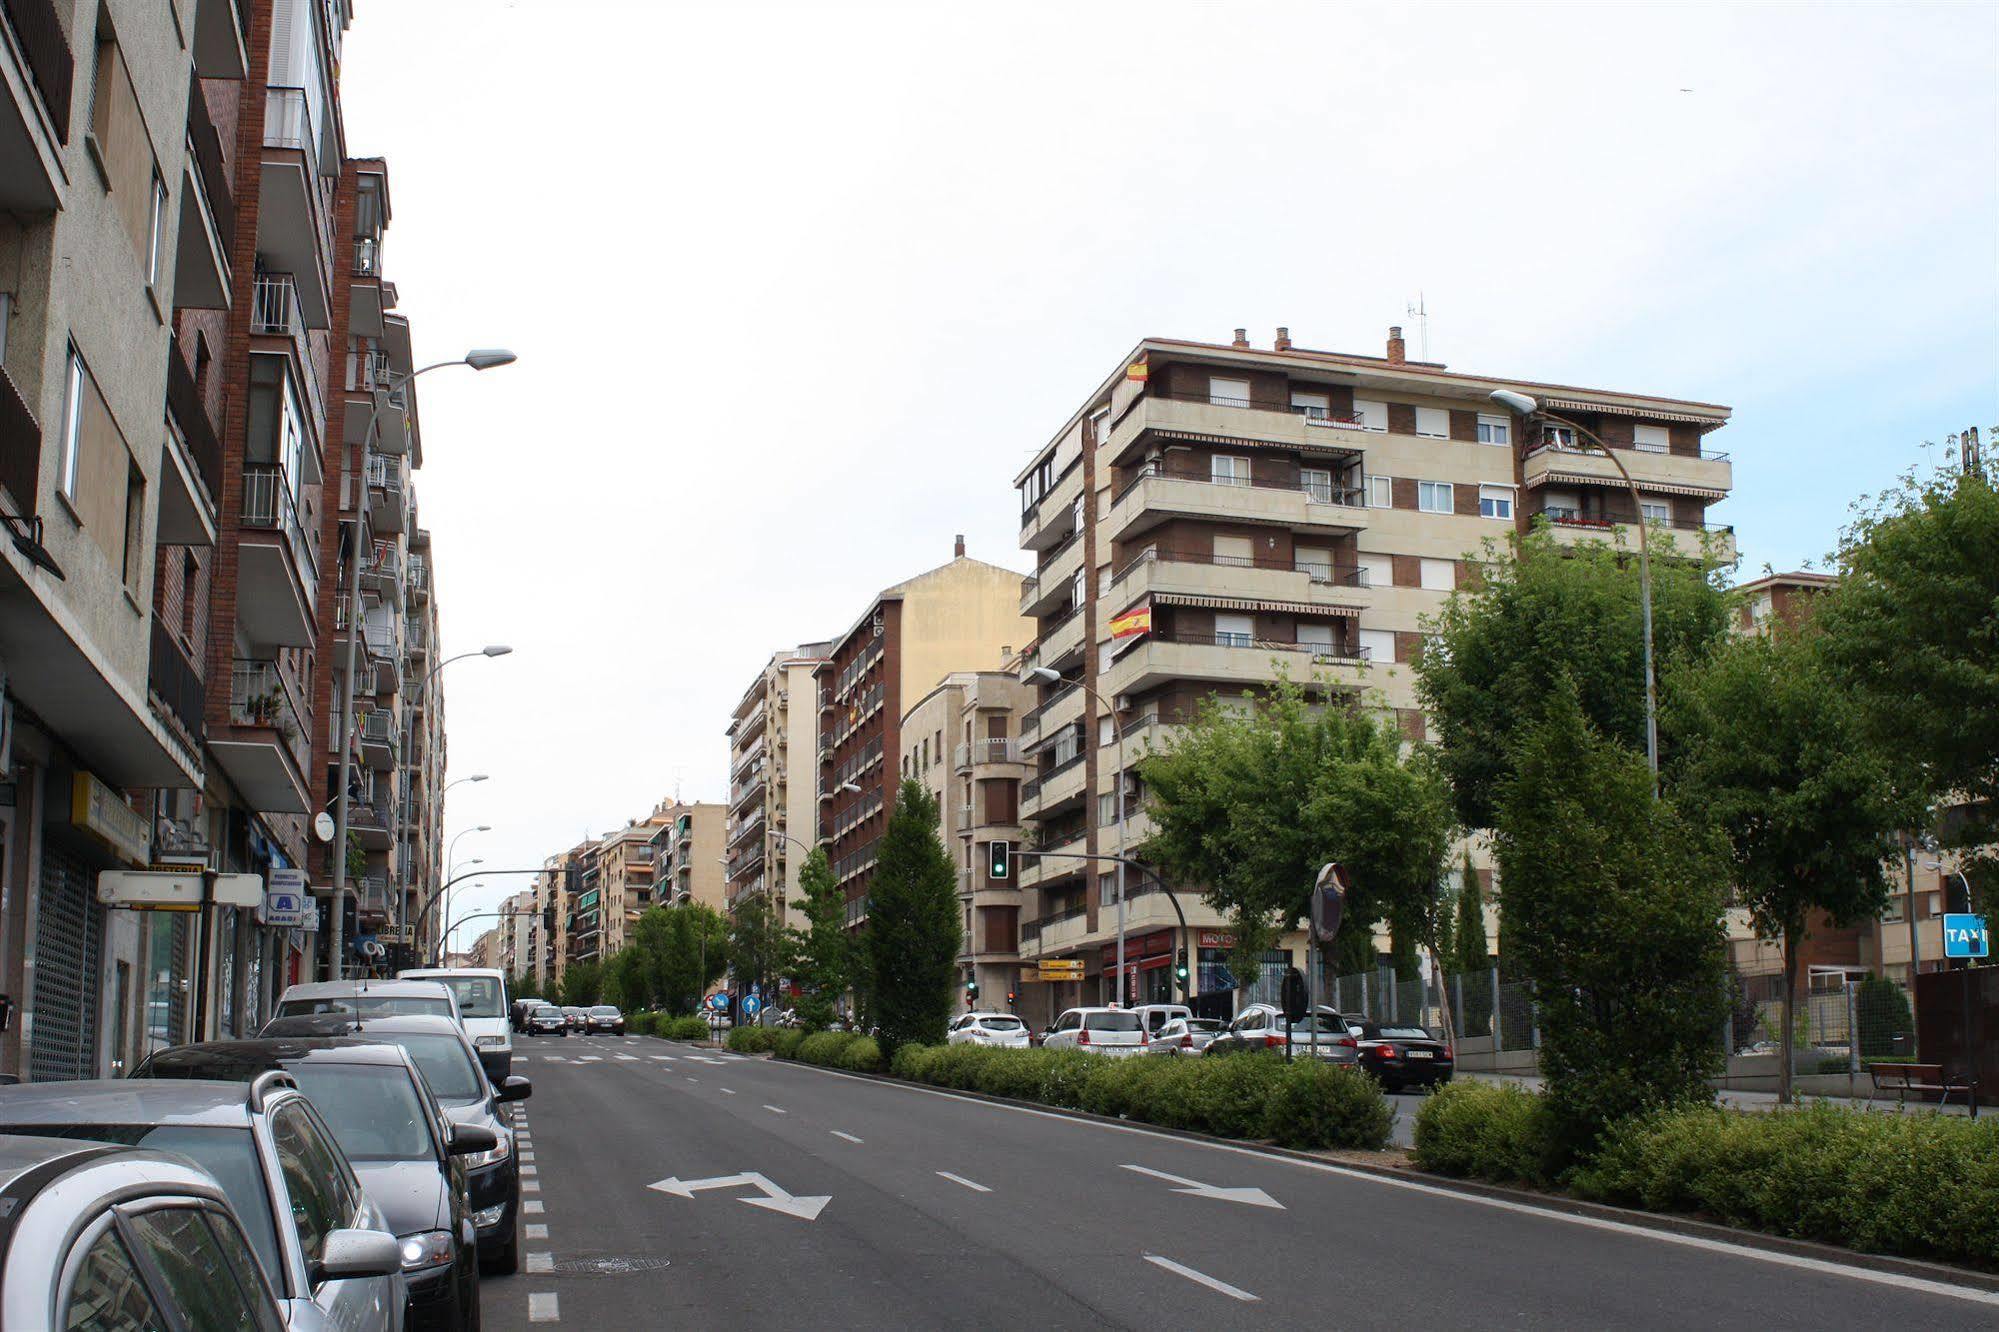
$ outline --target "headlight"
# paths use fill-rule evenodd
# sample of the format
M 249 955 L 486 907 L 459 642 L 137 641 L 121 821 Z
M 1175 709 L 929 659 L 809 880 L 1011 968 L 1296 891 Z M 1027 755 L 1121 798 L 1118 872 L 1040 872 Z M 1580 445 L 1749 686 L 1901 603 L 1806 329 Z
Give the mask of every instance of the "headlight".
M 446 1231 L 428 1231 L 405 1236 L 401 1241 L 402 1267 L 407 1271 L 449 1263 L 452 1256 L 452 1235 Z
M 511 1152 L 511 1137 L 502 1131 L 496 1134 L 497 1144 L 491 1151 L 469 1154 L 462 1158 L 468 1168 L 478 1168 L 501 1162 L 508 1158 Z
M 479 1047 L 503 1047 L 506 1043 L 505 1038 L 500 1036 L 483 1035 L 475 1038 L 475 1044 Z
M 502 1219 L 507 1205 L 503 1203 L 474 1213 L 472 1217 L 473 1223 L 476 1229 L 487 1229 L 496 1224 Z

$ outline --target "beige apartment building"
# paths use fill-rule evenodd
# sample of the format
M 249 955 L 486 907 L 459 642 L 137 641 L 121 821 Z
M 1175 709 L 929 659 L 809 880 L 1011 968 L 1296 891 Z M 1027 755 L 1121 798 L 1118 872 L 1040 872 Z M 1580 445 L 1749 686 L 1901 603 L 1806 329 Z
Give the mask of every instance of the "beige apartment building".
M 1019 789 L 1030 770 L 1018 738 L 1019 720 L 1033 703 L 1034 693 L 1013 668 L 997 671 L 955 672 L 945 677 L 902 716 L 899 778 L 918 781 L 938 802 L 940 835 L 956 863 L 965 932 L 959 958 L 961 1000 L 966 998 L 965 982 L 977 981 L 979 1006 L 1001 1008 L 1020 993 L 1019 948 L 1021 893 L 1016 876 L 996 881 L 990 877 L 992 842 L 1020 844 Z
M 727 879 L 724 869 L 724 829 L 728 810 L 722 804 L 667 801 L 655 811 L 651 836 L 655 866 L 655 898 L 662 906 L 684 901 L 708 906 L 719 913 L 727 913 Z
M 798 874 L 816 836 L 817 786 L 816 740 L 819 714 L 813 675 L 830 644 L 816 643 L 772 654 L 739 700 L 727 731 L 730 745 L 730 784 L 725 833 L 728 907 L 758 893 L 770 892 L 786 924 L 799 929 L 806 923 L 799 907 Z
M 1039 626 L 1025 665 L 1059 672 L 1023 719 L 1019 737 L 1035 769 L 1021 788 L 1021 816 L 1039 850 L 1108 854 L 1115 848 L 1120 782 L 1125 784 L 1130 845 L 1147 836 L 1142 793 L 1122 771 L 1149 747 L 1166 746 L 1203 697 L 1258 691 L 1282 672 L 1323 694 L 1348 694 L 1395 715 L 1412 738 L 1424 735 L 1411 669 L 1429 615 L 1488 558 L 1487 545 L 1539 517 L 1565 542 L 1623 535 L 1642 515 L 1665 549 L 1733 558 L 1732 533 L 1705 517 L 1732 485 L 1728 460 L 1704 446 L 1730 413 L 1715 404 L 1468 374 L 1408 358 L 1398 329 L 1380 357 L 1303 350 L 1281 329 L 1271 348 L 1254 348 L 1240 329 L 1229 344 L 1148 338 L 1126 355 L 1017 477 L 1022 503 L 1021 545 L 1038 559 L 1020 606 Z M 1117 995 L 1115 868 L 1051 854 L 1022 862 L 1022 961 L 1062 957 L 1085 962 L 1083 982 L 1038 987 L 1030 1013 Z M 1125 892 L 1125 995 L 1145 1001 L 1173 998 L 1172 966 L 1185 949 L 1197 996 L 1227 988 L 1224 954 L 1234 941 L 1191 887 L 1169 893 L 1143 874 Z M 1612 464 L 1559 427 L 1520 439 L 1521 424 L 1488 400 L 1501 387 L 1534 395 L 1615 447 L 1641 489 L 1635 509 Z M 1272 987 L 1285 966 L 1305 960 L 1297 940 L 1267 956 L 1252 989 Z

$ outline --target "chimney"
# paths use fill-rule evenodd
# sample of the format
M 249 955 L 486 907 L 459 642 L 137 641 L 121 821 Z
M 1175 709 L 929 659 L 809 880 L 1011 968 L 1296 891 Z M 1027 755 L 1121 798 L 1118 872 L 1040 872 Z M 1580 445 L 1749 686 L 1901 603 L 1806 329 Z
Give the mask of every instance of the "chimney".
M 1279 326 L 1276 331 L 1273 347 L 1278 351 L 1287 351 L 1291 349 L 1292 344 L 1287 327 Z
M 1248 341 L 1245 328 L 1236 328 L 1231 346 L 1236 349 L 1247 350 L 1250 345 Z
M 1390 326 L 1387 342 L 1386 359 L 1391 364 L 1403 364 L 1406 360 L 1406 350 L 1401 326 Z
M 965 538 L 963 534 L 959 534 L 955 536 L 954 547 L 954 557 L 963 558 L 966 554 L 966 549 Z

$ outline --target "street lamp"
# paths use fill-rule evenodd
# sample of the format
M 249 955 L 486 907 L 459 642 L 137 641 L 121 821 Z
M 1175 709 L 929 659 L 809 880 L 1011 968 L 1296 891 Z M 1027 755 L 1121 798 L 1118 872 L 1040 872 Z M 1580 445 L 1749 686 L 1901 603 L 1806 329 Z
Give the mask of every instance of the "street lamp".
M 476 656 L 491 658 L 511 654 L 511 646 L 494 644 L 475 651 L 457 654 L 441 661 L 427 672 L 418 684 L 413 701 L 414 706 L 421 707 L 427 704 L 429 687 L 443 668 L 457 661 Z M 398 839 L 406 850 L 407 830 L 411 822 L 412 794 L 409 783 L 405 782 L 402 791 L 404 816 L 399 822 Z M 442 799 L 445 792 L 461 781 L 481 782 L 488 779 L 486 774 L 479 774 L 447 783 L 438 793 L 439 818 L 441 822 Z M 398 897 L 399 915 L 403 905 L 400 891 Z
M 1124 727 L 1116 721 L 1116 709 L 1107 705 L 1096 689 L 1080 679 L 1069 683 L 1052 667 L 1028 667 L 1021 677 L 1023 682 L 1056 685 L 1070 683 L 1082 690 L 1111 716 L 1117 739 L 1118 758 L 1117 781 L 1117 912 L 1116 983 L 1117 1005 L 1122 1008 L 1128 979 L 1126 973 L 1126 783 L 1126 759 Z M 1085 745 L 1093 743 L 1086 727 L 1083 741 Z
M 483 782 L 489 780 L 489 775 L 481 773 L 453 780 L 447 783 L 440 791 L 440 797 L 454 786 L 467 782 Z
M 1521 417 L 1521 438 L 1514 444 L 1515 459 L 1524 459 L 1532 421 L 1537 417 L 1572 430 L 1578 439 L 1587 439 L 1615 465 L 1631 497 L 1638 535 L 1644 655 L 1646 750 L 1655 801 L 1658 797 L 1658 749 L 1652 601 L 1647 526 L 1641 496 L 1624 462 L 1601 439 L 1577 423 L 1544 410 L 1534 397 L 1502 388 L 1491 393 L 1490 399 Z
M 356 512 L 346 594 L 350 628 L 341 693 L 339 753 L 332 876 L 332 906 L 328 939 L 328 975 L 337 980 L 343 967 L 342 908 L 346 886 L 346 854 L 349 823 L 349 785 L 351 774 L 351 743 L 354 732 L 354 680 L 357 667 L 358 637 L 366 630 L 360 607 L 361 531 L 358 515 L 366 502 L 372 438 L 383 411 L 399 391 L 407 405 L 409 388 L 416 377 L 447 366 L 463 365 L 481 371 L 513 363 L 516 355 L 502 348 L 472 349 L 458 360 L 435 363 L 414 370 L 397 389 L 377 393 L 362 435 L 355 507 Z

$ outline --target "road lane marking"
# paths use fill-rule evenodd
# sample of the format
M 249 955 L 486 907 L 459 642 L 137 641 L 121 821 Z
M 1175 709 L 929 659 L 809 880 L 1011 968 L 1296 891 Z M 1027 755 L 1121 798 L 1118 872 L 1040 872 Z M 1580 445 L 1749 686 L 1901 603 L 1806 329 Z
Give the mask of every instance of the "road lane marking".
M 519 1160 L 525 1163 L 535 1161 L 535 1153 L 531 1150 L 522 1150 L 519 1154 Z
M 698 1082 L 699 1079 L 689 1074 L 686 1079 L 691 1083 Z
M 545 1213 L 545 1205 L 541 1199 L 529 1199 L 522 1202 L 523 1215 L 536 1215 Z
M 728 1094 L 733 1095 L 737 1093 L 734 1090 L 726 1087 L 723 1087 L 718 1089 L 724 1094 Z
M 521 1164 L 519 1167 L 519 1172 L 522 1177 L 535 1177 L 538 1173 L 538 1167 L 531 1164 Z
M 831 1200 L 830 1196 L 807 1196 L 793 1195 L 758 1172 L 744 1172 L 736 1175 L 686 1181 L 673 1176 L 647 1185 L 648 1189 L 687 1199 L 694 1199 L 700 1191 L 735 1187 L 747 1184 L 755 1186 L 764 1196 L 753 1198 L 737 1198 L 742 1202 L 809 1221 L 813 1221 Z
M 529 1322 L 556 1322 L 560 1320 L 558 1295 L 552 1292 L 529 1293 Z
M 765 1104 L 761 1107 L 775 1114 L 783 1115 L 789 1113 L 784 1109 L 775 1105 Z
M 1235 1299 L 1246 1302 L 1258 1302 L 1259 1297 L 1170 1259 L 1157 1255 L 1148 1254 L 1144 1255 L 1146 1261 Z
M 540 1192 L 540 1185 L 537 1179 L 526 1179 L 521 1182 L 520 1187 L 523 1192 L 528 1193 Z
M 618 1053 L 614 1058 L 618 1061 L 637 1061 L 637 1056 L 624 1053 Z
M 675 1058 L 674 1056 L 658 1054 L 654 1054 L 649 1056 L 652 1060 L 664 1062 L 672 1062 Z
M 532 1252 L 525 1255 L 525 1263 L 524 1270 L 531 1274 L 549 1273 L 553 1271 L 553 1260 L 552 1253 L 546 1252 Z
M 1120 1168 L 1166 1181 L 1177 1186 L 1171 1191 L 1182 1194 L 1238 1202 L 1255 1206 L 1284 1210 L 1283 1206 L 1262 1189 L 1253 1187 L 1225 1187 L 1206 1184 L 1186 1177 L 1134 1164 L 1123 1164 Z
M 524 1226 L 524 1233 L 526 1238 L 532 1240 L 544 1240 L 548 1238 L 548 1226 L 544 1223 L 529 1223 Z
M 602 1056 L 594 1055 L 589 1055 L 585 1056 L 580 1056 L 575 1062 L 581 1063 L 598 1062 L 602 1062 Z
M 860 1145 L 864 1145 L 864 1140 L 852 1134 L 836 1130 L 832 1130 L 832 1135 L 854 1144 Z
M 938 1176 L 979 1193 L 989 1193 L 993 1191 L 988 1187 L 950 1172 L 941 1170 L 935 1172 Z

